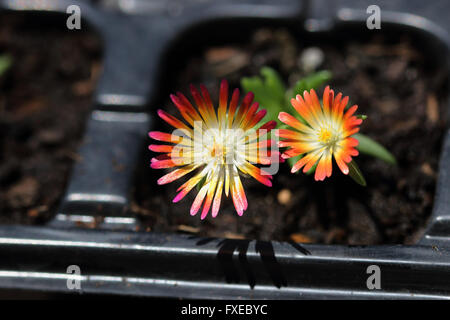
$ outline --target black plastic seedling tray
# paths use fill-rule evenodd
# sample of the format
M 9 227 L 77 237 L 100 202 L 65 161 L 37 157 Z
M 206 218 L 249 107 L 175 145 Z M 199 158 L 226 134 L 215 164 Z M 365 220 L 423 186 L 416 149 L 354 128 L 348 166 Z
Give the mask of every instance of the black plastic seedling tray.
M 0 289 L 26 292 L 112 294 L 138 296 L 195 298 L 291 299 L 308 298 L 381 298 L 385 299 L 424 298 L 450 298 L 450 130 L 447 134 L 442 149 L 438 182 L 433 212 L 423 238 L 415 245 L 354 246 L 336 245 L 316 245 L 281 242 L 200 238 L 187 235 L 135 232 L 138 221 L 126 212 L 134 169 L 145 146 L 146 133 L 153 127 L 153 113 L 148 110 L 158 90 L 166 50 L 190 28 L 216 21 L 243 28 L 249 23 L 263 25 L 268 23 L 294 25 L 309 32 L 328 32 L 353 26 L 365 28 L 368 7 L 371 1 L 234 1 L 230 0 L 170 2 L 156 1 L 116 1 L 24 0 L 18 1 L 0 0 L 0 10 L 31 11 L 45 19 L 50 14 L 66 15 L 66 8 L 73 3 L 80 6 L 84 24 L 88 24 L 101 36 L 104 46 L 104 69 L 95 93 L 92 111 L 85 134 L 86 139 L 79 151 L 84 161 L 75 164 L 64 198 L 54 219 L 43 226 L 0 225 Z M 421 40 L 424 53 L 430 54 L 441 67 L 437 78 L 448 78 L 449 62 L 448 14 L 450 6 L 446 1 L 377 1 L 382 10 L 382 32 L 388 32 L 392 28 L 399 28 L 415 35 Z M 369 290 L 366 284 L 369 265 L 377 265 L 381 271 L 381 289 Z M 71 264 L 81 268 L 81 290 L 68 290 L 67 280 L 73 276 L 66 271 Z M 77 228 L 78 222 L 91 222 L 99 205 L 108 213 L 95 230 Z M 123 170 L 113 170 L 112 158 L 123 164 Z

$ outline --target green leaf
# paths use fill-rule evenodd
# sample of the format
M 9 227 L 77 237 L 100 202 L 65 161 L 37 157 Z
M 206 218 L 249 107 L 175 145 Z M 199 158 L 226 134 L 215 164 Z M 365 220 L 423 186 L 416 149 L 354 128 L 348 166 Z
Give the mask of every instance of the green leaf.
M 3 55 L 1 56 L 0 57 L 0 76 L 9 69 L 12 64 L 12 57 L 8 55 Z
M 349 172 L 349 176 L 357 183 L 363 186 L 366 186 L 367 184 L 365 179 L 362 173 L 354 160 L 352 160 L 349 164 L 348 162 Z
M 279 112 L 284 109 L 285 100 L 284 99 L 285 87 L 279 75 L 274 69 L 267 67 L 263 67 L 260 72 L 262 76 L 246 77 L 241 78 L 241 85 L 245 92 L 249 92 L 250 91 L 254 93 L 256 101 L 267 110 L 268 114 L 274 114 L 276 117 L 268 117 L 272 120 L 276 120 Z
M 289 100 L 294 97 L 298 94 L 302 95 L 305 90 L 310 91 L 308 90 L 315 89 L 326 83 L 330 81 L 332 77 L 332 72 L 325 70 L 319 71 L 311 74 L 297 81 L 293 88 L 287 92 L 287 99 Z
M 396 165 L 397 163 L 395 157 L 386 149 L 382 145 L 370 138 L 360 133 L 357 133 L 352 136 L 359 141 L 357 148 L 360 152 L 380 159 L 391 165 Z
M 273 69 L 269 67 L 262 67 L 260 72 L 263 77 L 264 77 L 265 81 L 265 86 L 274 97 L 277 101 L 283 101 L 286 89 L 278 73 Z
M 290 99 L 298 93 L 302 94 L 304 90 L 316 89 L 318 87 L 331 79 L 331 72 L 327 71 L 320 71 L 309 75 L 299 80 L 294 87 L 286 91 L 286 88 L 280 76 L 277 71 L 269 67 L 266 66 L 261 68 L 260 72 L 261 76 L 245 77 L 241 78 L 241 85 L 245 92 L 253 92 L 255 96 L 255 101 L 259 102 L 260 105 L 268 111 L 264 121 L 271 120 L 278 121 L 278 114 L 283 111 L 289 111 Z M 295 115 L 300 121 L 305 122 L 300 116 Z

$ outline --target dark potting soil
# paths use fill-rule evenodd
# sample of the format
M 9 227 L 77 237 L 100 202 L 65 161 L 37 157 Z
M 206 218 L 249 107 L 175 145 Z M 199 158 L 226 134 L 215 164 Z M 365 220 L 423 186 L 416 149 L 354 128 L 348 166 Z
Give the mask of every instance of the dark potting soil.
M 0 19 L 0 56 L 9 55 L 13 64 L 0 77 L 0 223 L 16 223 L 31 224 L 47 220 L 55 211 L 66 185 L 72 164 L 76 161 L 83 161 L 77 153 L 86 119 L 91 106 L 91 97 L 100 69 L 101 47 L 98 38 L 91 33 L 80 31 L 69 31 L 65 26 L 65 20 L 58 21 L 15 14 L 1 14 Z M 60 28 L 52 23 L 60 23 Z
M 304 174 L 291 175 L 287 165 L 282 165 L 270 189 L 251 179 L 243 179 L 244 188 L 250 205 L 242 217 L 238 217 L 229 198 L 223 201 L 218 217 L 201 221 L 199 215 L 192 217 L 188 213 L 197 190 L 177 204 L 171 202 L 184 179 L 162 186 L 156 184 L 157 178 L 163 175 L 165 171 L 149 169 L 150 151 L 146 154 L 137 175 L 137 183 L 133 195 L 132 211 L 140 216 L 147 231 L 187 232 L 197 236 L 239 238 L 321 243 L 362 244 L 413 243 L 420 238 L 432 209 L 445 119 L 440 91 L 432 82 L 433 73 L 428 70 L 422 54 L 411 45 L 412 40 L 405 36 L 399 36 L 393 40 L 378 36 L 365 41 L 321 42 L 313 44 L 322 50 L 325 59 L 317 68 L 333 71 L 332 88 L 349 96 L 352 103 L 359 105 L 359 112 L 368 115 L 361 128 L 361 132 L 379 141 L 395 155 L 399 165 L 393 166 L 365 155 L 358 156 L 356 160 L 365 176 L 368 186 L 362 188 L 334 167 L 332 177 L 321 183 Z M 175 72 L 176 76 L 171 92 L 180 90 L 189 96 L 187 85 L 203 83 L 211 90 L 212 97 L 217 97 L 220 78 L 227 78 L 233 87 L 239 87 L 240 77 L 258 75 L 261 67 L 267 65 L 278 70 L 286 82 L 293 83 L 306 72 L 300 58 L 308 44 L 299 42 L 286 30 L 263 30 L 255 32 L 248 43 L 206 47 L 183 63 Z M 163 108 L 177 115 L 171 102 L 166 98 Z M 162 120 L 158 119 L 158 129 L 169 130 L 161 125 Z

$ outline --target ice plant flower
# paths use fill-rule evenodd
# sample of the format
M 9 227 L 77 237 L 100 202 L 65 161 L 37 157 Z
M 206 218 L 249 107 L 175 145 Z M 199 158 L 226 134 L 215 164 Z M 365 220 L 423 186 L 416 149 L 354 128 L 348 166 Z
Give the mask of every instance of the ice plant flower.
M 277 126 L 275 121 L 269 121 L 255 131 L 255 127 L 266 114 L 266 110 L 258 110 L 259 106 L 257 102 L 253 102 L 254 93 L 248 93 L 238 108 L 240 94 L 238 89 L 234 89 L 230 102 L 228 103 L 228 82 L 224 79 L 221 83 L 218 108 L 216 109 L 205 86 L 201 85 L 199 92 L 195 86 L 191 85 L 190 90 L 194 101 L 194 105 L 181 93 L 169 96 L 186 122 L 180 120 L 162 110 L 158 110 L 158 115 L 170 125 L 176 129 L 173 133 L 149 132 L 149 136 L 153 139 L 167 143 L 173 143 L 177 145 L 150 145 L 149 150 L 164 153 L 150 160 L 153 169 L 172 168 L 177 168 L 158 180 L 158 184 L 162 185 L 173 181 L 191 172 L 196 172 L 193 176 L 178 188 L 179 192 L 172 202 L 178 202 L 197 185 L 201 186 L 190 209 L 190 215 L 196 215 L 202 205 L 201 220 L 206 217 L 211 206 L 212 217 L 216 217 L 219 210 L 223 191 L 227 197 L 231 193 L 234 206 L 240 217 L 247 208 L 248 202 L 240 178 L 240 173 L 250 176 L 270 187 L 272 176 L 254 164 L 270 165 L 273 159 L 280 159 L 279 153 L 267 149 L 271 146 L 277 145 L 264 136 Z
M 343 97 L 340 92 L 336 97 L 328 85 L 324 90 L 322 106 L 313 88 L 309 93 L 305 90 L 303 96 L 297 95 L 295 99 L 291 99 L 291 104 L 304 121 L 301 121 L 286 112 L 279 112 L 279 120 L 296 130 L 278 129 L 278 136 L 285 139 L 279 142 L 279 147 L 290 147 L 281 155 L 285 159 L 300 155 L 304 155 L 292 168 L 291 172 L 295 172 L 303 167 L 303 172 L 308 172 L 316 163 L 315 180 L 323 181 L 326 177 L 330 177 L 332 173 L 332 156 L 341 170 L 345 175 L 349 173 L 348 163 L 352 162 L 352 157 L 357 156 L 358 152 L 355 148 L 359 141 L 351 136 L 358 132 L 362 120 L 353 114 L 359 106 L 354 105 L 344 112 L 348 102 L 348 97 Z

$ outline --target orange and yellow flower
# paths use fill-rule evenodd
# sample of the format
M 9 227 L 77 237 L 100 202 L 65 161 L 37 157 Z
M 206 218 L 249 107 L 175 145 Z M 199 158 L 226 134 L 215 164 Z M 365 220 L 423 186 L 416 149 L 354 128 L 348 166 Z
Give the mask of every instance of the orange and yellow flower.
M 253 102 L 254 95 L 250 92 L 246 95 L 238 108 L 240 94 L 238 89 L 234 90 L 230 101 L 228 104 L 228 83 L 224 79 L 221 83 L 218 108 L 216 109 L 205 86 L 201 85 L 199 91 L 191 85 L 191 93 L 195 102 L 194 106 L 181 92 L 170 96 L 172 101 L 180 112 L 186 122 L 180 120 L 162 110 L 158 110 L 158 115 L 169 124 L 176 129 L 173 133 L 150 132 L 149 136 L 156 140 L 176 145 L 150 145 L 149 149 L 163 154 L 151 159 L 151 167 L 155 169 L 172 168 L 177 168 L 158 180 L 158 184 L 162 185 L 173 181 L 191 172 L 197 173 L 178 188 L 179 192 L 172 202 L 177 202 L 187 195 L 196 185 L 201 186 L 190 209 L 190 215 L 196 215 L 202 205 L 201 220 L 206 217 L 211 207 L 212 216 L 216 217 L 219 210 L 223 191 L 227 197 L 230 192 L 236 212 L 241 216 L 248 206 L 247 199 L 240 178 L 240 173 L 251 176 L 267 186 L 271 186 L 272 176 L 254 164 L 270 165 L 274 159 L 279 160 L 280 156 L 277 151 L 267 150 L 273 143 L 264 136 L 276 126 L 276 121 L 270 121 L 261 126 L 256 132 L 254 128 L 266 114 L 266 110 L 258 110 L 259 106 L 257 102 Z
M 279 120 L 296 130 L 278 129 L 278 136 L 285 139 L 279 142 L 279 147 L 290 147 L 281 155 L 285 159 L 300 155 L 305 155 L 291 168 L 294 173 L 303 167 L 303 172 L 308 172 L 316 163 L 315 180 L 323 180 L 332 175 L 332 156 L 341 170 L 345 175 L 349 173 L 348 163 L 352 162 L 352 157 L 357 156 L 358 152 L 355 148 L 359 141 L 351 136 L 358 132 L 362 120 L 354 115 L 358 107 L 354 105 L 344 112 L 348 102 L 348 97 L 343 97 L 340 92 L 336 97 L 328 85 L 324 90 L 322 106 L 313 88 L 309 93 L 305 90 L 303 96 L 298 95 L 290 101 L 292 105 L 304 121 L 300 120 L 285 112 L 279 113 Z

